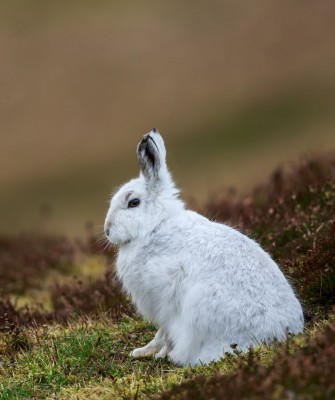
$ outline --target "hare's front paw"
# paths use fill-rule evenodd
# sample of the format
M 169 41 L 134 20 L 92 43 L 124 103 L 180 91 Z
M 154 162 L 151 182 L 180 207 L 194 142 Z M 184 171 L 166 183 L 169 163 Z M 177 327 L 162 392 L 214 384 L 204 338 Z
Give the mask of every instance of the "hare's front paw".
M 163 358 L 168 351 L 168 342 L 165 337 L 165 332 L 162 328 L 157 331 L 157 332 L 154 338 L 146 346 L 133 350 L 130 354 L 130 356 L 135 358 L 150 357 L 157 353 L 159 354 L 162 353 L 163 349 L 166 348 L 164 355 L 162 356 Z
M 140 358 L 149 357 L 153 355 L 157 352 L 157 347 L 145 346 L 144 347 L 138 348 L 133 350 L 130 354 L 131 357 L 136 358 Z
M 130 354 L 131 357 L 136 358 L 149 357 L 159 352 L 163 348 L 164 348 L 166 342 L 165 337 L 165 333 L 163 329 L 159 329 L 156 334 L 153 340 L 149 342 L 146 346 L 133 350 Z

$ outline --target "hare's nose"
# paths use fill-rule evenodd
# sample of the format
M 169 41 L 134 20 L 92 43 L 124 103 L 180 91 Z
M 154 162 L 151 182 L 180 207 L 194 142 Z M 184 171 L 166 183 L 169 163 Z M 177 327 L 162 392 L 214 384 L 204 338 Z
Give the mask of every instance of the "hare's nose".
M 110 230 L 108 227 L 105 231 L 106 236 L 109 236 Z

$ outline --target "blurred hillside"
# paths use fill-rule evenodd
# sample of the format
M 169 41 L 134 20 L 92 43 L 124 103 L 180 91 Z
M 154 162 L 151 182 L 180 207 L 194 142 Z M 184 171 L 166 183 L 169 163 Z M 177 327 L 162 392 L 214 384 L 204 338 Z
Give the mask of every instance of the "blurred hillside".
M 335 146 L 335 50 L 335 4 L 332 0 L 317 1 L 260 0 L 256 3 L 237 1 L 146 1 L 137 3 L 126 1 L 82 1 L 2 0 L 0 4 L 0 74 L 1 78 L 0 105 L 0 232 L 15 232 L 36 227 L 78 234 L 83 232 L 86 221 L 102 225 L 109 196 L 114 187 L 137 173 L 135 147 L 142 134 L 156 126 L 164 136 L 168 147 L 169 163 L 185 198 L 193 197 L 202 201 L 210 190 L 233 186 L 243 191 L 267 176 L 274 167 L 284 164 L 304 153 L 334 150 Z

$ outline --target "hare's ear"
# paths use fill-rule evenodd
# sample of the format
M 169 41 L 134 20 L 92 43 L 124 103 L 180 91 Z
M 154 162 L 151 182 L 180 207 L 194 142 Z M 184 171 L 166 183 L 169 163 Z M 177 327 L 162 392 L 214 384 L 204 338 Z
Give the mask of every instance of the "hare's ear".
M 156 187 L 158 184 L 166 182 L 166 179 L 171 180 L 170 175 L 168 171 L 165 158 L 166 156 L 166 152 L 164 142 L 161 136 L 155 128 L 152 131 L 145 135 L 137 147 L 137 156 L 141 169 L 141 171 L 144 177 L 149 184 Z

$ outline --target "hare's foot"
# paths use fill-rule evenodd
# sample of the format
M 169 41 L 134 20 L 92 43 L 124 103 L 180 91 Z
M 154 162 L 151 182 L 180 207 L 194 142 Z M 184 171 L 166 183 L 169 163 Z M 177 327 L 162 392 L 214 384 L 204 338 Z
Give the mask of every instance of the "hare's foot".
M 151 346 L 151 341 L 149 344 L 143 347 L 135 349 L 130 353 L 130 356 L 134 358 L 140 358 L 149 357 L 157 353 L 158 349 L 157 347 L 153 346 Z
M 159 329 L 154 338 L 154 339 L 145 346 L 140 348 L 134 349 L 130 354 L 131 357 L 136 358 L 149 357 L 157 353 L 164 347 L 165 343 L 165 337 L 163 329 Z
M 158 359 L 163 358 L 169 353 L 170 349 L 167 343 L 165 343 L 162 347 L 159 352 L 155 354 L 155 358 Z

